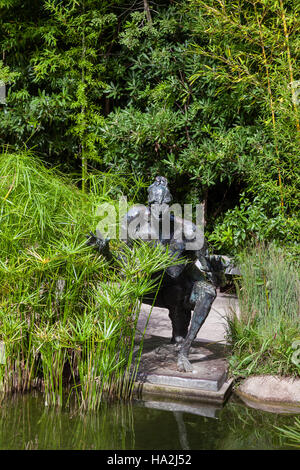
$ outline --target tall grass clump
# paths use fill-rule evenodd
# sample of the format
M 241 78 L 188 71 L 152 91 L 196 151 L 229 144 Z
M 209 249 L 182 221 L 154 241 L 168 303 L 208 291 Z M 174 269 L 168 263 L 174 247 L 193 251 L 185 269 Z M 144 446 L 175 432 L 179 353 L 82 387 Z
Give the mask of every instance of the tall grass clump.
M 0 388 L 3 393 L 28 390 L 34 388 L 43 390 L 48 405 L 61 405 L 68 402 L 73 394 L 81 408 L 95 409 L 100 405 L 102 398 L 130 397 L 136 362 L 140 354 L 134 354 L 134 340 L 141 299 L 144 294 L 154 290 L 158 282 L 152 277 L 171 263 L 169 255 L 160 248 L 138 244 L 131 250 L 124 245 L 121 259 L 110 262 L 86 244 L 86 234 L 97 225 L 97 205 L 104 200 L 109 200 L 109 195 L 103 193 L 103 189 L 85 194 L 60 175 L 46 168 L 30 153 L 19 154 L 4 154 L 0 156 L 0 344 Z M 115 250 L 122 248 L 115 242 Z
M 299 264 L 290 260 L 284 250 L 272 245 L 267 246 L 257 246 L 246 251 L 240 256 L 240 266 L 241 276 L 237 283 L 237 290 L 239 302 L 239 312 L 233 310 L 228 319 L 228 334 L 232 347 L 232 356 L 230 362 L 232 373 L 236 376 L 246 377 L 252 374 L 273 374 L 298 376 L 300 372 L 300 365 L 297 359 L 295 350 L 300 338 L 300 313 L 299 294 L 300 290 L 299 273 Z

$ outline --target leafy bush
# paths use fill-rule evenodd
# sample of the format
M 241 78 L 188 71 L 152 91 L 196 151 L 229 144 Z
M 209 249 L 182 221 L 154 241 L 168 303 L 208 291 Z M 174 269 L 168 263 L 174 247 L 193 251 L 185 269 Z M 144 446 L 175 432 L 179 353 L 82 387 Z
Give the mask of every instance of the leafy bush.
M 240 205 L 231 210 L 227 211 L 224 217 L 219 219 L 212 233 L 208 235 L 208 238 L 216 250 L 226 252 L 239 253 L 242 247 L 252 242 L 270 242 L 275 239 L 278 244 L 283 243 L 288 246 L 291 252 L 296 252 L 299 247 L 298 242 L 300 235 L 300 222 L 297 216 L 286 218 L 279 209 L 279 205 L 273 204 L 267 204 L 266 198 L 257 195 L 251 202 L 243 193 L 240 200 Z
M 67 172 L 79 172 L 83 189 L 88 190 L 88 173 L 93 169 L 131 174 L 149 180 L 158 174 L 163 174 L 170 179 L 176 199 L 180 202 L 204 203 L 207 210 L 207 231 L 215 248 L 232 252 L 239 250 L 249 238 L 275 239 L 290 245 L 299 237 L 299 172 L 295 165 L 298 157 L 299 137 L 299 81 L 297 19 L 299 7 L 296 1 L 246 1 L 224 4 L 216 0 L 172 2 L 137 2 L 129 8 L 127 0 L 104 2 L 85 0 L 63 4 L 56 0 L 39 1 L 1 0 L 0 5 L 0 47 L 4 51 L 0 74 L 8 83 L 7 106 L 1 107 L 0 142 L 18 152 L 31 145 L 45 161 L 59 165 Z

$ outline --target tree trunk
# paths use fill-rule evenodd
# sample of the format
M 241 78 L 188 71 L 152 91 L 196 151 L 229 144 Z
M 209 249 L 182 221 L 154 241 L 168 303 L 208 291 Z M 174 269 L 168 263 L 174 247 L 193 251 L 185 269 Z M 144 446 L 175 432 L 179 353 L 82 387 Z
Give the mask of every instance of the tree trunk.
M 151 16 L 150 9 L 149 5 L 148 0 L 144 0 L 144 10 L 146 13 L 147 20 L 149 24 L 152 24 L 152 20 Z

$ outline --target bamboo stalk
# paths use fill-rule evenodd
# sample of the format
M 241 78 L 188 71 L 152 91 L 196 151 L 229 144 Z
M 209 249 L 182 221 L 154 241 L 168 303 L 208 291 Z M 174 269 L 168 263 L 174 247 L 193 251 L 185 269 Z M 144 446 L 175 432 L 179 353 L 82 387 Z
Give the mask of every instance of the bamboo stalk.
M 257 10 L 256 6 L 256 2 L 253 3 L 256 19 L 258 26 L 260 40 L 260 44 L 262 49 L 263 60 L 266 72 L 267 82 L 267 87 L 269 98 L 272 120 L 275 148 L 277 156 L 278 167 L 278 180 L 280 192 L 281 204 L 280 202 L 282 214 L 284 210 L 283 190 L 282 185 L 281 171 L 279 154 L 278 147 L 276 132 L 276 124 L 274 104 L 273 96 L 271 88 L 271 84 L 269 70 L 269 64 L 267 58 L 264 42 L 263 34 L 261 26 L 261 22 L 259 19 Z
M 291 90 L 293 107 L 295 112 L 295 115 L 297 132 L 300 132 L 300 127 L 298 115 L 297 100 L 296 101 L 295 91 L 293 87 L 294 78 L 293 77 L 293 71 L 289 41 L 289 37 L 286 20 L 285 12 L 283 2 L 282 0 L 278 0 L 280 1 L 281 15 L 282 19 L 285 38 L 285 41 L 287 53 L 288 63 L 290 77 L 291 87 L 290 85 Z
M 86 189 L 87 171 L 87 161 L 85 144 L 84 139 L 84 135 L 80 137 L 82 138 L 81 145 L 81 149 L 82 171 L 82 192 L 84 193 Z M 83 31 L 82 38 L 82 61 L 83 61 L 81 73 L 81 81 L 83 85 L 85 84 L 85 80 L 84 61 L 86 52 L 85 35 L 85 31 Z M 82 105 L 81 112 L 83 119 L 83 129 L 85 126 L 85 115 L 86 111 L 85 106 L 83 106 Z M 85 12 L 85 2 L 83 2 L 83 12 Z

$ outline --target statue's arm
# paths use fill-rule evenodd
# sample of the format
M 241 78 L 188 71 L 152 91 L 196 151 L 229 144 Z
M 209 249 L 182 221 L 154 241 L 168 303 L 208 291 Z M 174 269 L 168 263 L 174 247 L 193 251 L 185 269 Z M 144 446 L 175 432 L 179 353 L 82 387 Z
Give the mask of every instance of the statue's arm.
M 210 281 L 217 287 L 226 285 L 226 275 L 239 275 L 240 273 L 238 267 L 234 264 L 234 260 L 226 256 L 220 255 L 209 254 L 207 249 L 206 250 L 196 254 L 200 264 L 199 268 L 204 272 L 205 272 Z
M 102 254 L 108 260 L 112 260 L 112 255 L 109 248 L 109 243 L 110 239 L 108 238 L 104 238 L 100 231 L 96 229 L 96 234 L 94 234 L 91 230 L 87 236 L 86 234 L 87 240 L 86 244 L 89 246 L 95 247 L 101 255 Z

